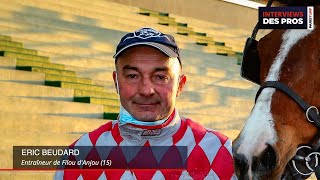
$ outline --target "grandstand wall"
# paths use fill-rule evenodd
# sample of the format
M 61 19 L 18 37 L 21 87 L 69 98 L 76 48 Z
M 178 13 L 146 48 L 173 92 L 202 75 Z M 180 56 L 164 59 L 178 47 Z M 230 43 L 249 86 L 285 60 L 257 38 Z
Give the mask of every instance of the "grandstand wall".
M 207 21 L 213 22 L 235 28 L 238 28 L 251 31 L 257 22 L 258 18 L 257 8 L 256 7 L 260 5 L 258 4 L 255 6 L 249 5 L 253 3 L 248 3 L 248 7 L 246 4 L 245 6 L 247 0 L 238 0 L 245 3 L 238 4 L 226 1 L 220 0 L 200 0 L 202 1 L 194 0 L 163 0 L 159 1 L 141 0 L 106 0 L 109 1 L 116 2 L 128 5 L 133 6 L 141 7 L 158 11 L 166 12 L 188 17 L 195 18 Z

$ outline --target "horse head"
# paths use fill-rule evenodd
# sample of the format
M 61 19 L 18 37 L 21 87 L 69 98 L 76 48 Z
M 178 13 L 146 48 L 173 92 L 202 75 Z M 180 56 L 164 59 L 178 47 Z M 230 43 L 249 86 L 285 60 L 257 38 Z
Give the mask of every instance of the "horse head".
M 307 178 L 309 174 L 302 175 L 291 169 L 296 169 L 299 163 L 293 164 L 291 163 L 301 145 L 312 145 L 319 140 L 320 130 L 313 121 L 315 117 L 320 121 L 316 108 L 320 108 L 320 22 L 320 6 L 314 6 L 315 29 L 311 30 L 303 29 L 273 30 L 257 42 L 257 49 L 254 55 L 249 56 L 260 60 L 257 69 L 251 69 L 252 72 L 258 72 L 258 78 L 256 80 L 261 86 L 257 94 L 255 104 L 242 130 L 236 139 L 233 144 L 233 149 L 235 164 L 235 170 L 239 179 L 291 179 L 298 174 L 300 178 Z M 302 171 L 306 170 L 306 166 L 301 166 Z

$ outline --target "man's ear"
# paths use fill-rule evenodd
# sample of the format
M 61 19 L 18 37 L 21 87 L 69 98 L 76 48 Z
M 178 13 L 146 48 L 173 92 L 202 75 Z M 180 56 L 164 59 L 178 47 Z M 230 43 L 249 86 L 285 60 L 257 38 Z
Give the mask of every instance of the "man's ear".
M 117 72 L 115 71 L 113 71 L 113 79 L 116 90 L 119 95 L 118 88 L 117 85 L 118 87 L 117 80 Z
M 182 91 L 184 87 L 187 80 L 186 76 L 187 75 L 183 74 L 181 76 L 180 74 L 178 85 L 178 91 L 176 97 L 178 97 Z

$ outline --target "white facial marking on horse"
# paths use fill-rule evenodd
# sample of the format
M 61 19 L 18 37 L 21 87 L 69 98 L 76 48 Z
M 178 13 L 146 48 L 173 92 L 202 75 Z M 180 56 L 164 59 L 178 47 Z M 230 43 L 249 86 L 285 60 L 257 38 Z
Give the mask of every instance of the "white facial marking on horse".
M 266 144 L 272 145 L 277 141 L 277 137 L 276 132 L 274 128 L 274 121 L 271 112 L 271 102 L 275 89 L 271 88 L 266 88 L 262 90 L 262 91 L 242 131 L 238 144 L 240 144 L 237 153 L 245 155 L 248 160 L 250 167 L 252 163 L 252 156 L 258 156 L 266 148 Z M 281 68 L 283 63 L 291 48 L 301 39 L 313 31 L 307 30 L 287 30 L 282 36 L 282 43 L 278 53 L 269 71 L 267 76 L 266 81 L 278 81 Z M 248 173 L 252 178 L 252 173 Z

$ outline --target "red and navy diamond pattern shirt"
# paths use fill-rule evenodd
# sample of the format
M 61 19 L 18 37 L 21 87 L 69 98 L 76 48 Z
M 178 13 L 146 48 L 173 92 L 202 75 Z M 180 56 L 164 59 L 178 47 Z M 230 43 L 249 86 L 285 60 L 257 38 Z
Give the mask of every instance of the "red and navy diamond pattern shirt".
M 107 179 L 115 180 L 122 179 L 126 180 L 129 179 L 148 180 L 152 179 L 157 180 L 166 179 L 171 180 L 190 179 L 201 180 L 206 179 L 219 180 L 225 180 L 236 179 L 234 172 L 231 140 L 219 132 L 205 128 L 199 124 L 190 119 L 180 117 L 176 109 L 167 121 L 163 124 L 155 126 L 141 126 L 130 124 L 121 125 L 116 121 L 112 121 L 105 124 L 93 131 L 85 134 L 69 147 L 92 146 L 111 146 L 115 147 L 130 146 L 187 146 L 187 163 L 185 169 L 119 169 L 88 169 L 78 166 L 78 170 L 71 169 L 57 170 L 55 179 L 64 179 L 79 180 L 96 179 L 103 180 Z M 151 165 L 155 161 L 152 154 L 143 152 L 137 152 L 136 157 L 145 158 L 145 162 Z M 86 155 L 85 159 L 92 159 L 92 157 L 107 157 L 98 151 L 88 151 Z M 118 163 L 125 162 L 127 157 L 117 154 L 117 159 Z M 76 157 L 70 157 L 70 159 L 76 159 Z

